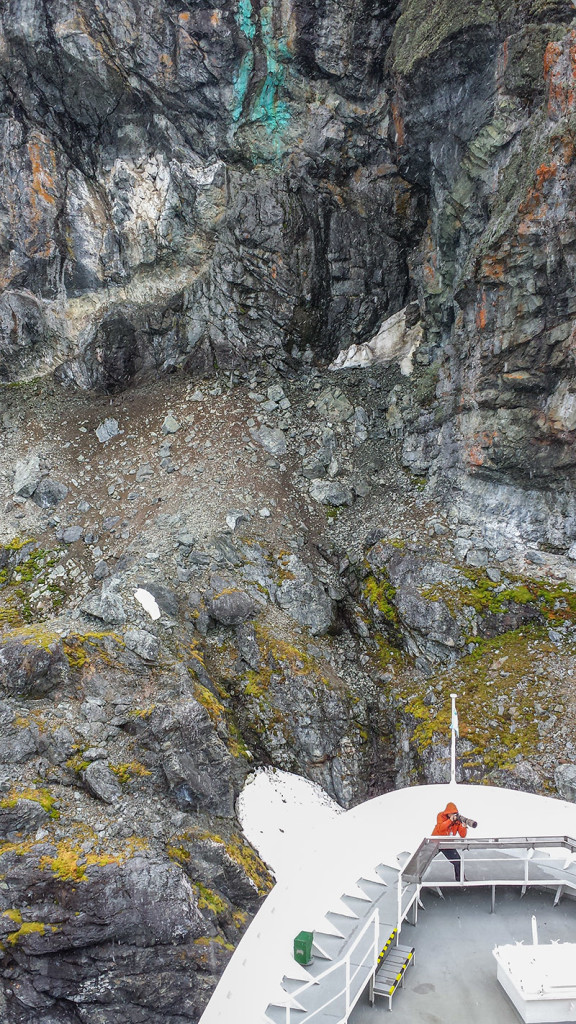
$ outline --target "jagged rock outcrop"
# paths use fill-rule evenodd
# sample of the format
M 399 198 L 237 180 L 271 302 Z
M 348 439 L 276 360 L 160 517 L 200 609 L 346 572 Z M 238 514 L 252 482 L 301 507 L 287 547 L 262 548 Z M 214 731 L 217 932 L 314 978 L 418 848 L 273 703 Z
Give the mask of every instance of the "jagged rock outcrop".
M 416 409 L 406 445 L 406 459 L 414 471 L 446 475 L 463 488 L 470 504 L 496 505 L 499 486 L 509 487 L 499 497 L 510 509 L 503 529 L 518 529 L 562 547 L 574 532 L 572 395 L 574 390 L 572 339 L 574 319 L 574 234 L 572 126 L 573 84 L 566 57 L 573 44 L 573 5 L 565 3 L 460 4 L 451 11 L 444 3 L 430 8 L 414 0 L 405 4 L 396 28 L 390 56 L 396 91 L 395 122 L 398 166 L 407 178 L 430 194 L 430 219 L 420 247 L 416 275 L 428 346 L 427 361 L 434 368 L 435 382 L 426 410 Z
M 0 497 L 6 516 L 0 549 L 0 1017 L 13 1024 L 196 1024 L 220 972 L 272 879 L 236 829 L 235 800 L 253 766 L 272 765 L 304 774 L 347 806 L 396 785 L 446 780 L 449 693 L 462 695 L 460 777 L 574 796 L 575 473 L 576 408 L 575 9 L 569 0 L 287 0 L 280 5 L 228 0 L 215 5 L 157 0 L 6 0 L 0 15 L 0 429 Z
M 172 9 L 159 2 L 114 4 L 67 0 L 56 7 L 9 5 L 2 17 L 4 105 L 2 148 L 8 173 L 3 180 L 4 238 L 1 368 L 5 380 L 55 367 L 84 386 L 120 387 L 143 369 L 239 364 L 295 346 L 331 352 L 379 325 L 386 314 L 404 305 L 410 291 L 404 238 L 422 229 L 420 195 L 394 169 L 387 140 L 387 101 L 383 83 L 383 61 L 397 6 L 386 2 L 374 10 L 351 0 L 339 11 L 296 2 L 281 10 L 230 1 L 213 8 Z

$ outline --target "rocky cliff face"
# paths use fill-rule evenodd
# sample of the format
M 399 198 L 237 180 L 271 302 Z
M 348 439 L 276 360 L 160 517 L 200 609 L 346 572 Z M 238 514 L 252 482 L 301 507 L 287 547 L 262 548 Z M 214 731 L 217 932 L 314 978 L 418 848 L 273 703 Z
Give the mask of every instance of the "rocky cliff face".
M 217 5 L 155 0 L 7 0 L 1 16 L 0 385 L 0 1016 L 11 1024 L 180 1024 L 197 1021 L 222 968 L 273 879 L 241 834 L 234 803 L 249 773 L 263 764 L 298 772 L 319 783 L 345 807 L 395 786 L 447 778 L 449 693 L 460 693 L 460 777 L 576 798 L 576 574 L 574 317 L 576 28 L 573 4 L 559 0 L 265 2 L 235 0 Z
M 574 404 L 572 383 L 573 233 L 571 200 L 573 157 L 572 4 L 565 0 L 436 4 L 419 3 L 271 4 L 244 2 L 210 5 L 67 2 L 22 4 L 16 0 L 2 15 L 2 276 L 0 370 L 5 381 L 26 379 L 51 369 L 85 387 L 121 388 L 144 371 L 245 366 L 264 356 L 277 361 L 326 360 L 342 348 L 370 339 L 384 319 L 417 298 L 424 326 L 429 400 L 411 415 L 405 456 L 416 471 L 452 476 L 474 500 L 489 501 L 485 481 L 513 487 L 506 497 L 539 536 L 558 544 L 574 533 L 572 491 Z

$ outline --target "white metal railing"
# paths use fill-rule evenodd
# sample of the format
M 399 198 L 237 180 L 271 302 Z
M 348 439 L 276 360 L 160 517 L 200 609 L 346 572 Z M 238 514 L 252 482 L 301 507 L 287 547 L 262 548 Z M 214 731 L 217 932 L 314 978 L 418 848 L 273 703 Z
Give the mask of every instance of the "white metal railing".
M 344 996 L 344 1013 L 335 1024 L 341 1024 L 347 1020 L 350 1013 L 365 987 L 362 983 L 353 999 L 351 993 L 353 982 L 360 973 L 365 971 L 370 966 L 369 974 L 376 970 L 379 951 L 379 939 L 380 917 L 378 908 L 376 908 L 359 932 L 343 958 L 333 964 L 323 972 L 290 993 L 289 998 L 299 1003 L 306 992 L 313 989 L 331 975 L 344 968 L 344 985 L 337 993 L 333 995 L 324 1003 L 306 1015 L 306 1024 L 328 1009 L 331 1004 Z M 369 946 L 359 964 L 355 964 L 353 974 L 351 961 L 354 953 L 371 928 L 373 933 Z M 287 1003 L 286 1008 L 286 1024 L 291 1024 L 292 1016 L 292 1008 Z
M 426 838 L 399 871 L 397 879 L 397 942 L 402 924 L 411 908 L 418 900 L 422 888 L 430 887 L 495 886 L 555 886 L 570 885 L 576 892 L 576 840 L 569 837 L 554 837 L 463 839 L 454 837 Z M 306 1023 L 317 1020 L 332 1007 L 331 1020 L 334 1024 L 345 1024 L 371 974 L 377 970 L 380 940 L 380 912 L 376 907 L 361 928 L 343 957 L 286 995 L 285 1024 L 295 1024 L 304 1009 Z M 425 879 L 426 872 L 442 847 L 457 849 L 462 857 L 462 878 L 466 863 L 474 863 L 476 878 L 462 882 Z M 337 991 L 316 1008 L 306 1012 L 304 1005 L 300 1011 L 289 1003 L 301 1003 L 308 991 L 315 990 L 338 972 L 342 973 L 342 981 L 336 979 Z M 537 858 L 537 853 L 548 849 L 565 849 L 569 855 L 565 867 Z M 371 931 L 371 937 L 357 964 L 351 964 L 355 953 Z M 573 865 L 571 877 L 565 878 L 567 865 Z M 341 1000 L 340 1010 L 333 1005 Z M 355 992 L 356 978 L 360 982 Z M 551 877 L 542 876 L 546 871 Z
M 523 886 L 558 887 L 567 884 L 576 890 L 576 840 L 569 837 L 536 837 L 476 839 L 462 839 L 455 837 L 428 838 L 423 841 L 409 860 L 401 867 L 398 878 L 398 932 L 411 907 L 418 898 L 422 888 L 430 887 L 497 886 Z M 474 865 L 476 878 L 457 881 L 447 881 L 424 878 L 432 862 L 443 847 L 457 850 L 461 856 L 461 878 L 464 878 L 466 865 Z M 545 852 L 550 849 L 565 849 L 569 854 L 566 866 L 538 858 L 537 851 Z M 574 865 L 571 873 L 567 871 L 568 865 Z M 482 856 L 483 851 L 489 852 L 489 856 Z

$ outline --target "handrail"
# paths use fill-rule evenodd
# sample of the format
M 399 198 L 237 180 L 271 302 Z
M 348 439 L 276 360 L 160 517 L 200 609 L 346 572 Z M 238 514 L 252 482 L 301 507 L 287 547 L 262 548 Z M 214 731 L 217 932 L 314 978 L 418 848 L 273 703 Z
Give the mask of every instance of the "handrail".
M 491 838 L 447 836 L 425 838 L 399 872 L 397 883 L 398 887 L 398 931 L 411 906 L 418 897 L 423 885 L 438 885 L 438 882 L 424 882 L 424 877 L 440 845 L 465 852 L 508 850 L 531 850 L 551 848 L 563 848 L 568 850 L 572 855 L 576 854 L 576 839 L 566 836 L 513 837 Z M 528 856 L 520 862 L 524 867 L 522 879 L 495 878 L 492 871 L 490 879 L 480 879 L 476 884 L 539 885 L 559 885 L 559 879 L 549 882 L 541 878 L 530 878 L 529 864 L 544 867 L 535 860 L 530 862 Z M 492 867 L 500 860 L 508 865 L 513 862 L 510 857 L 504 856 L 500 858 L 493 856 L 485 858 L 474 857 L 474 863 L 489 863 Z M 403 907 L 403 896 L 411 886 L 413 891 L 406 907 Z M 461 886 L 461 882 L 441 882 L 449 886 Z M 576 869 L 573 879 L 576 885 Z
M 440 844 L 459 850 L 492 849 L 496 847 L 502 849 L 526 849 L 542 847 L 563 847 L 569 849 L 571 853 L 576 853 L 576 839 L 566 836 L 483 838 L 470 837 L 462 838 L 457 836 L 425 837 L 416 850 L 402 868 L 401 875 L 412 875 L 415 881 L 420 872 L 416 873 L 411 869 L 413 865 L 417 865 L 420 859 L 425 860 L 424 854 L 429 853 Z M 424 867 L 424 871 L 432 858 L 430 857 Z
M 489 863 L 492 867 L 500 861 L 510 864 L 514 861 L 504 853 L 511 850 L 529 850 L 550 848 L 563 848 L 569 850 L 572 855 L 576 854 L 576 840 L 567 836 L 540 836 L 536 837 L 514 837 L 496 838 L 426 837 L 399 872 L 397 877 L 398 917 L 397 931 L 399 935 L 402 922 L 422 890 L 424 876 L 440 845 L 468 852 L 491 851 L 492 857 L 474 857 L 476 863 Z M 358 992 L 355 1000 L 351 1003 L 351 985 L 370 962 L 372 971 L 377 969 L 380 919 L 380 909 L 376 908 L 365 922 L 341 959 L 335 961 L 321 973 L 313 977 L 286 995 L 289 1001 L 285 1004 L 285 1023 L 290 1024 L 294 1020 L 293 1011 L 300 1013 L 291 1003 L 300 1001 L 307 991 L 319 985 L 336 972 L 344 970 L 343 986 L 320 1006 L 305 1015 L 306 1024 L 325 1012 L 334 1002 L 345 996 L 345 1011 L 338 1024 L 348 1020 L 348 1016 L 362 991 Z M 492 876 L 486 880 L 480 879 L 479 884 L 536 885 L 559 884 L 557 879 L 549 883 L 544 878 L 531 879 L 529 868 L 532 864 L 542 868 L 542 864 L 528 856 L 520 859 L 519 863 L 523 868 L 522 879 L 496 879 Z M 352 957 L 358 946 L 372 927 L 375 933 L 366 952 L 352 972 Z M 409 902 L 403 908 L 403 896 L 411 888 Z M 504 855 L 500 858 L 493 855 L 501 849 Z M 441 885 L 460 885 L 461 883 L 445 883 Z M 576 885 L 576 866 L 573 879 Z
M 335 962 L 323 972 L 306 982 L 300 987 L 289 994 L 290 999 L 298 1001 L 307 990 L 316 986 L 332 973 L 344 967 L 346 974 L 346 981 L 344 988 L 331 997 L 327 1002 L 323 1004 L 306 1017 L 307 1022 L 313 1019 L 318 1013 L 322 1012 L 336 999 L 346 994 L 346 1018 L 352 1008 L 349 1004 L 350 1000 L 350 985 L 352 981 L 367 963 L 371 953 L 373 960 L 373 968 L 375 969 L 377 965 L 379 934 L 379 911 L 377 907 L 364 925 L 347 951 L 346 956 Z M 365 958 L 362 963 L 356 966 L 353 976 L 350 975 L 350 970 L 352 954 L 371 926 L 374 926 L 374 938 Z M 286 1004 L 286 1024 L 290 1024 L 292 1007 Z

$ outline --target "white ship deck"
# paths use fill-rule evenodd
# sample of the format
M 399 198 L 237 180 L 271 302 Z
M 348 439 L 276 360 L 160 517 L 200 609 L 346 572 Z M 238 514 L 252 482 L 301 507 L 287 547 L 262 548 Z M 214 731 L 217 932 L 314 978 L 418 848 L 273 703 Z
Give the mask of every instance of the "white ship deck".
M 540 940 L 576 941 L 576 878 L 576 805 L 519 792 L 469 786 L 429 786 L 390 793 L 330 819 L 318 815 L 317 825 L 294 826 L 288 856 L 278 861 L 281 877 L 235 952 L 200 1022 L 205 1024 L 307 1024 L 377 1024 L 378 1020 L 390 1020 L 387 998 L 377 997 L 375 1007 L 368 1006 L 367 986 L 379 950 L 394 926 L 402 922 L 400 944 L 416 948 L 416 964 L 407 968 L 404 984 L 393 996 L 392 1012 L 398 1024 L 511 1024 L 521 1019 L 498 983 L 493 947 L 531 938 L 531 916 L 536 911 Z M 460 842 L 467 885 L 457 886 L 450 864 L 440 855 L 430 862 L 428 840 L 421 839 L 449 798 L 480 821 L 479 828 Z M 262 835 L 264 856 L 267 838 L 278 833 L 285 837 L 288 802 L 282 793 L 277 818 L 269 807 L 260 818 L 254 841 Z M 304 968 L 293 957 L 293 938 L 302 930 L 314 932 L 313 962 Z M 416 925 L 412 925 L 417 889 L 423 904 Z M 444 899 L 427 886 L 441 883 Z M 372 946 L 364 951 L 367 936 Z
M 369 1006 L 366 992 L 349 1017 L 350 1024 L 490 1024 L 518 1024 L 521 1019 L 496 978 L 496 966 L 492 951 L 494 946 L 521 941 L 528 944 L 532 941 L 531 918 L 536 915 L 539 943 L 576 941 L 576 901 L 565 898 L 554 908 L 554 891 L 541 892 L 530 888 L 523 898 L 519 888 L 497 888 L 495 914 L 491 914 L 491 892 L 489 888 L 443 889 L 444 900 L 431 889 L 422 893 L 423 910 L 419 909 L 417 926 L 403 925 L 400 942 L 416 947 L 416 963 L 406 971 L 404 986 L 395 993 L 391 1015 L 385 1000 L 377 1000 L 374 1006 Z

